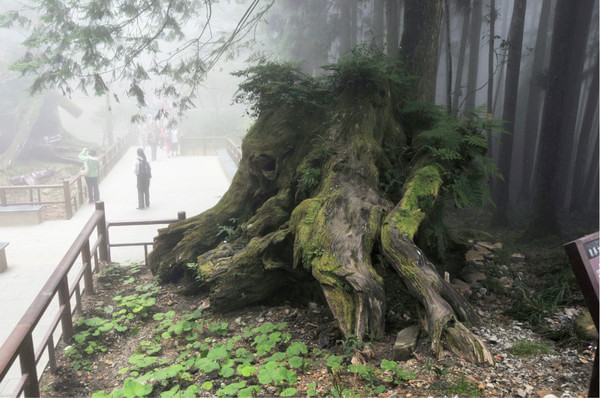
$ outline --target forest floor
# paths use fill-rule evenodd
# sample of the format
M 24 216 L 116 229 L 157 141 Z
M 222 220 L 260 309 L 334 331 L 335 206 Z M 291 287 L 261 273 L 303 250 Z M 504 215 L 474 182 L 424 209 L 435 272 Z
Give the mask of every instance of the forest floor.
M 343 340 L 327 307 L 321 303 L 299 305 L 289 302 L 274 302 L 227 314 L 213 314 L 204 296 L 183 296 L 175 285 L 158 286 L 147 269 L 140 265 L 111 265 L 96 276 L 96 293 L 87 297 L 74 339 L 67 345 L 59 344 L 57 372 L 46 371 L 42 378 L 42 397 L 125 396 L 326 396 L 431 397 L 454 396 L 510 397 L 586 397 L 597 340 L 579 337 L 573 330 L 574 320 L 585 306 L 562 247 L 555 240 L 525 245 L 513 231 L 489 232 L 470 223 L 474 248 L 478 242 L 500 243 L 480 261 L 469 262 L 469 269 L 485 276 L 461 287 L 481 317 L 483 323 L 470 329 L 489 346 L 495 362 L 493 366 L 472 364 L 449 352 L 440 359 L 430 358 L 428 338 L 421 338 L 411 358 L 400 362 L 393 361 L 393 344 L 400 329 L 416 323 L 417 315 L 410 306 L 388 305 L 386 338 L 363 343 L 352 337 Z

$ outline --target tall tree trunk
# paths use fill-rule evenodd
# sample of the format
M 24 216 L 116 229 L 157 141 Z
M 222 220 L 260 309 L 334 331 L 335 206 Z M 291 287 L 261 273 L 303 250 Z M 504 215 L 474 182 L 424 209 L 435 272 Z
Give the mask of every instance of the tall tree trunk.
M 433 91 L 436 76 L 438 45 L 441 20 L 442 0 L 405 0 L 404 31 L 401 44 L 402 49 L 401 58 L 407 70 L 408 74 L 415 77 L 412 87 L 412 92 L 418 95 L 417 99 L 429 102 L 433 101 L 435 93 Z
M 346 52 L 350 50 L 352 46 L 352 36 L 353 32 L 352 28 L 351 11 L 351 7 L 350 2 L 356 0 L 337 0 L 340 8 L 340 13 L 341 17 L 340 21 L 341 25 L 340 42 L 340 56 L 343 56 Z
M 570 0 L 557 0 L 552 34 L 548 88 L 545 97 L 540 140 L 540 151 L 533 214 L 525 234 L 529 238 L 536 238 L 560 233 L 557 215 L 556 191 L 559 162 L 562 150 L 557 144 L 561 139 L 564 111 L 567 105 L 567 93 L 571 84 L 576 84 L 579 78 L 568 74 L 569 64 L 572 60 L 571 55 L 574 48 L 575 33 L 577 22 L 577 9 Z
M 385 2 L 386 8 L 385 6 L 386 13 L 385 13 L 387 29 L 386 33 L 387 49 L 387 55 L 391 57 L 397 56 L 399 52 L 399 40 L 400 34 L 399 30 L 400 26 L 399 19 L 399 6 L 397 1 L 389 1 L 389 0 Z
M 506 75 L 505 71 L 506 63 L 506 54 L 500 54 L 500 65 L 499 70 L 497 73 L 497 80 L 495 85 L 496 91 L 493 106 L 493 114 L 501 114 L 502 112 L 501 106 L 504 92 L 504 82 Z M 509 1 L 505 1 L 504 4 L 505 5 L 503 11 L 500 15 L 503 17 L 503 22 L 501 25 L 501 32 L 498 33 L 500 36 L 508 34 L 510 18 L 508 18 L 511 2 Z
M 495 197 L 496 208 L 493 215 L 492 221 L 494 225 L 499 225 L 506 226 L 508 223 L 507 214 L 509 202 L 510 175 L 511 171 L 512 152 L 514 128 L 519 81 L 522 47 L 526 5 L 526 0 L 515 0 L 510 29 L 509 36 L 510 47 L 507 62 L 505 93 L 503 109 L 503 119 L 506 123 L 505 127 L 508 134 L 503 134 L 501 140 L 499 163 L 499 168 L 503 176 L 503 182 L 498 181 L 495 187 Z
M 472 6 L 470 28 L 470 48 L 469 55 L 468 78 L 464 110 L 472 110 L 475 106 L 478 87 L 477 86 L 478 77 L 479 59 L 483 10 L 482 4 L 483 0 L 473 0 Z
M 357 18 L 358 12 L 358 2 L 355 0 L 348 0 L 350 4 L 350 42 L 351 48 L 355 47 L 357 43 L 357 37 L 359 33 L 358 28 Z
M 494 82 L 495 54 L 495 50 L 494 46 L 495 40 L 495 24 L 497 16 L 496 5 L 495 0 L 490 0 L 489 28 L 488 49 L 488 76 L 487 99 L 487 111 L 488 117 L 493 117 L 493 104 Z M 487 136 L 488 146 L 488 150 L 491 158 L 492 152 L 492 146 L 493 142 L 492 137 L 492 131 L 488 131 Z
M 576 2 L 577 6 L 577 25 L 575 29 L 573 46 L 570 63 L 567 71 L 568 75 L 577 78 L 567 92 L 567 99 L 562 129 L 563 133 L 559 144 L 563 152 L 566 156 L 561 157 L 560 164 L 557 189 L 555 191 L 558 206 L 563 207 L 568 207 L 568 201 L 570 197 L 571 179 L 572 172 L 574 143 L 576 138 L 576 128 L 578 111 L 580 102 L 580 95 L 582 88 L 582 73 L 585 60 L 590 27 L 594 6 L 594 0 L 580 0 Z
M 595 119 L 593 130 L 595 131 L 595 135 L 592 146 L 593 150 L 591 155 L 590 170 L 588 170 L 587 177 L 584 183 L 584 185 L 590 188 L 586 200 L 584 207 L 590 209 L 597 211 L 598 210 L 599 196 L 599 170 L 600 166 L 598 161 L 599 157 L 599 147 L 598 124 L 598 116 Z
M 468 40 L 469 32 L 470 10 L 469 6 L 466 13 L 463 16 L 463 21 L 461 33 L 461 37 L 456 72 L 453 96 L 452 108 L 454 111 L 458 111 L 461 99 L 463 95 L 464 88 L 462 88 L 464 63 L 466 56 L 466 51 Z
M 592 77 L 588 96 L 580 131 L 573 176 L 573 195 L 570 207 L 571 211 L 584 210 L 585 193 L 591 188 L 585 185 L 586 177 L 586 165 L 588 161 L 589 148 L 594 134 L 598 134 L 598 131 L 592 131 L 592 129 L 598 108 L 599 66 L 598 52 L 592 68 Z M 597 158 L 593 158 L 592 162 L 597 162 Z
M 446 105 L 447 111 L 449 114 L 452 110 L 452 60 L 451 41 L 450 18 L 449 0 L 444 0 L 444 9 L 446 32 L 446 64 L 447 68 L 446 83 Z
M 384 39 L 384 0 L 374 0 L 374 24 L 373 28 L 374 40 L 375 44 L 381 49 L 383 49 Z
M 537 154 L 539 122 L 542 107 L 544 86 L 543 82 L 544 68 L 547 51 L 547 42 L 550 20 L 552 0 L 543 0 L 542 8 L 540 14 L 531 76 L 530 81 L 528 102 L 526 109 L 526 115 L 524 145 L 522 161 L 522 178 L 519 196 L 522 200 L 530 200 L 531 193 L 532 179 L 535 161 Z

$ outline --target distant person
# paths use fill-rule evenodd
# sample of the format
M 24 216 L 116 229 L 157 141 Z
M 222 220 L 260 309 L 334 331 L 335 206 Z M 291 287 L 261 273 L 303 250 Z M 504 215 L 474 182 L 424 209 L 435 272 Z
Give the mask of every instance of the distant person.
M 151 149 L 151 153 L 152 161 L 155 161 L 157 157 L 157 148 L 159 144 L 159 139 L 158 132 L 156 129 L 151 127 L 149 131 L 149 144 Z
M 176 126 L 172 128 L 170 137 L 171 143 L 170 148 L 172 157 L 173 156 L 179 156 L 179 151 L 178 134 L 178 130 Z
M 138 205 L 137 209 L 141 210 L 150 207 L 149 194 L 149 190 L 150 180 L 152 176 L 151 173 L 151 169 L 150 165 L 142 148 L 137 148 L 137 157 L 134 171 L 137 177 Z
M 83 173 L 85 177 L 86 183 L 88 189 L 89 203 L 92 203 L 100 200 L 98 181 L 99 171 L 99 162 L 94 149 L 83 148 L 82 152 L 78 156 L 79 159 L 84 162 Z

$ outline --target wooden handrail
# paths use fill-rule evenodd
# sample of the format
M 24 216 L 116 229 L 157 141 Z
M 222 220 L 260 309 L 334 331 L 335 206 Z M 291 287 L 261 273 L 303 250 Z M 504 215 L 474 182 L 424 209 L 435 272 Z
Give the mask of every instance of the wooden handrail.
M 66 179 L 60 184 L 34 185 L 20 185 L 0 186 L 0 205 L 4 206 L 34 204 L 63 204 L 65 207 L 65 218 L 69 220 L 72 216 L 84 202 L 84 198 L 82 192 L 84 185 L 82 182 L 83 176 L 79 173 Z M 99 178 L 102 179 L 114 166 L 131 143 L 134 142 L 134 133 L 129 133 L 118 140 L 102 154 L 99 157 Z M 9 203 L 6 195 L 7 191 L 24 191 L 29 190 L 30 194 L 30 198 L 29 202 L 19 201 Z M 42 201 L 40 193 L 41 189 L 46 190 L 63 190 L 63 200 L 59 201 Z M 33 191 L 38 190 L 37 200 L 33 200 Z M 75 191 L 78 194 L 73 194 L 71 186 L 77 184 Z
M 54 298 L 58 293 L 60 308 L 59 312 L 63 331 L 64 340 L 68 340 L 73 335 L 73 326 L 68 285 L 68 273 L 79 256 L 83 247 L 89 247 L 89 240 L 94 230 L 101 227 L 100 223 L 104 222 L 104 202 L 97 202 L 96 209 L 65 255 L 40 292 L 6 340 L 0 349 L 0 380 L 4 379 L 17 357 L 19 357 L 23 381 L 20 391 L 16 391 L 16 395 L 23 393 L 27 396 L 39 396 L 39 382 L 36 367 L 37 361 L 33 344 L 32 333 L 39 321 Z M 96 238 L 102 242 L 107 238 L 99 233 Z M 47 347 L 48 340 L 41 342 L 41 347 Z M 45 334 L 52 335 L 53 330 Z M 89 267 L 91 264 L 83 264 Z M 80 281 L 74 281 L 77 285 Z
M 48 349 L 51 369 L 56 369 L 54 350 L 56 346 L 54 342 L 53 335 L 59 323 L 62 327 L 62 338 L 66 343 L 73 335 L 73 312 L 71 308 L 71 300 L 74 293 L 76 297 L 76 309 L 81 307 L 81 292 L 79 286 L 82 280 L 84 284 L 83 292 L 91 295 L 94 291 L 92 273 L 100 271 L 100 264 L 110 262 L 110 249 L 108 227 L 145 225 L 168 224 L 185 219 L 185 212 L 179 212 L 177 219 L 134 221 L 121 221 L 107 224 L 103 202 L 95 202 L 96 209 L 43 287 L 23 316 L 0 348 L 0 382 L 2 382 L 18 357 L 21 367 L 21 376 L 12 396 L 40 397 L 39 379 L 36 367 L 45 349 Z M 35 350 L 33 339 L 33 332 L 56 295 L 59 300 L 59 312 L 44 333 L 44 337 Z M 81 266 L 72 282 L 73 286 L 69 287 L 68 275 L 77 259 L 81 259 Z M 146 256 L 147 248 L 152 242 L 141 243 L 118 243 L 111 246 L 137 246 L 143 243 Z M 95 230 L 96 240 L 90 243 Z

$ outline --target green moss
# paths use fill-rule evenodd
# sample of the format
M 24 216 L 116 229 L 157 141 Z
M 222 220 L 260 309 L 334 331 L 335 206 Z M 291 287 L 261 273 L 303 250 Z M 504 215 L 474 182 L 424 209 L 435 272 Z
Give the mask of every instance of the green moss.
M 356 304 L 352 296 L 339 286 L 334 286 L 322 285 L 326 297 L 329 305 L 335 317 L 338 321 L 341 329 L 344 335 L 348 335 L 353 333 L 353 327 L 356 323 Z
M 404 259 L 401 263 L 401 269 L 400 271 L 403 277 L 411 281 L 413 285 L 420 293 L 422 297 L 426 297 L 425 288 L 421 279 L 419 275 L 419 270 L 416 264 L 415 265 L 415 260 Z
M 417 170 L 417 171 L 407 184 L 404 195 L 399 208 L 395 215 L 395 219 L 398 229 L 412 240 L 426 214 L 422 208 L 435 201 L 431 200 L 437 196 L 442 181 L 438 171 L 434 166 L 426 166 Z
M 525 340 L 521 340 L 516 343 L 513 346 L 509 351 L 512 354 L 519 357 L 532 357 L 534 356 L 550 354 L 552 350 L 549 346 L 541 342 L 534 342 Z
M 215 269 L 214 265 L 212 262 L 208 261 L 198 265 L 196 270 L 197 274 L 197 279 L 201 280 L 205 280 L 206 276 L 211 275 L 214 273 Z

